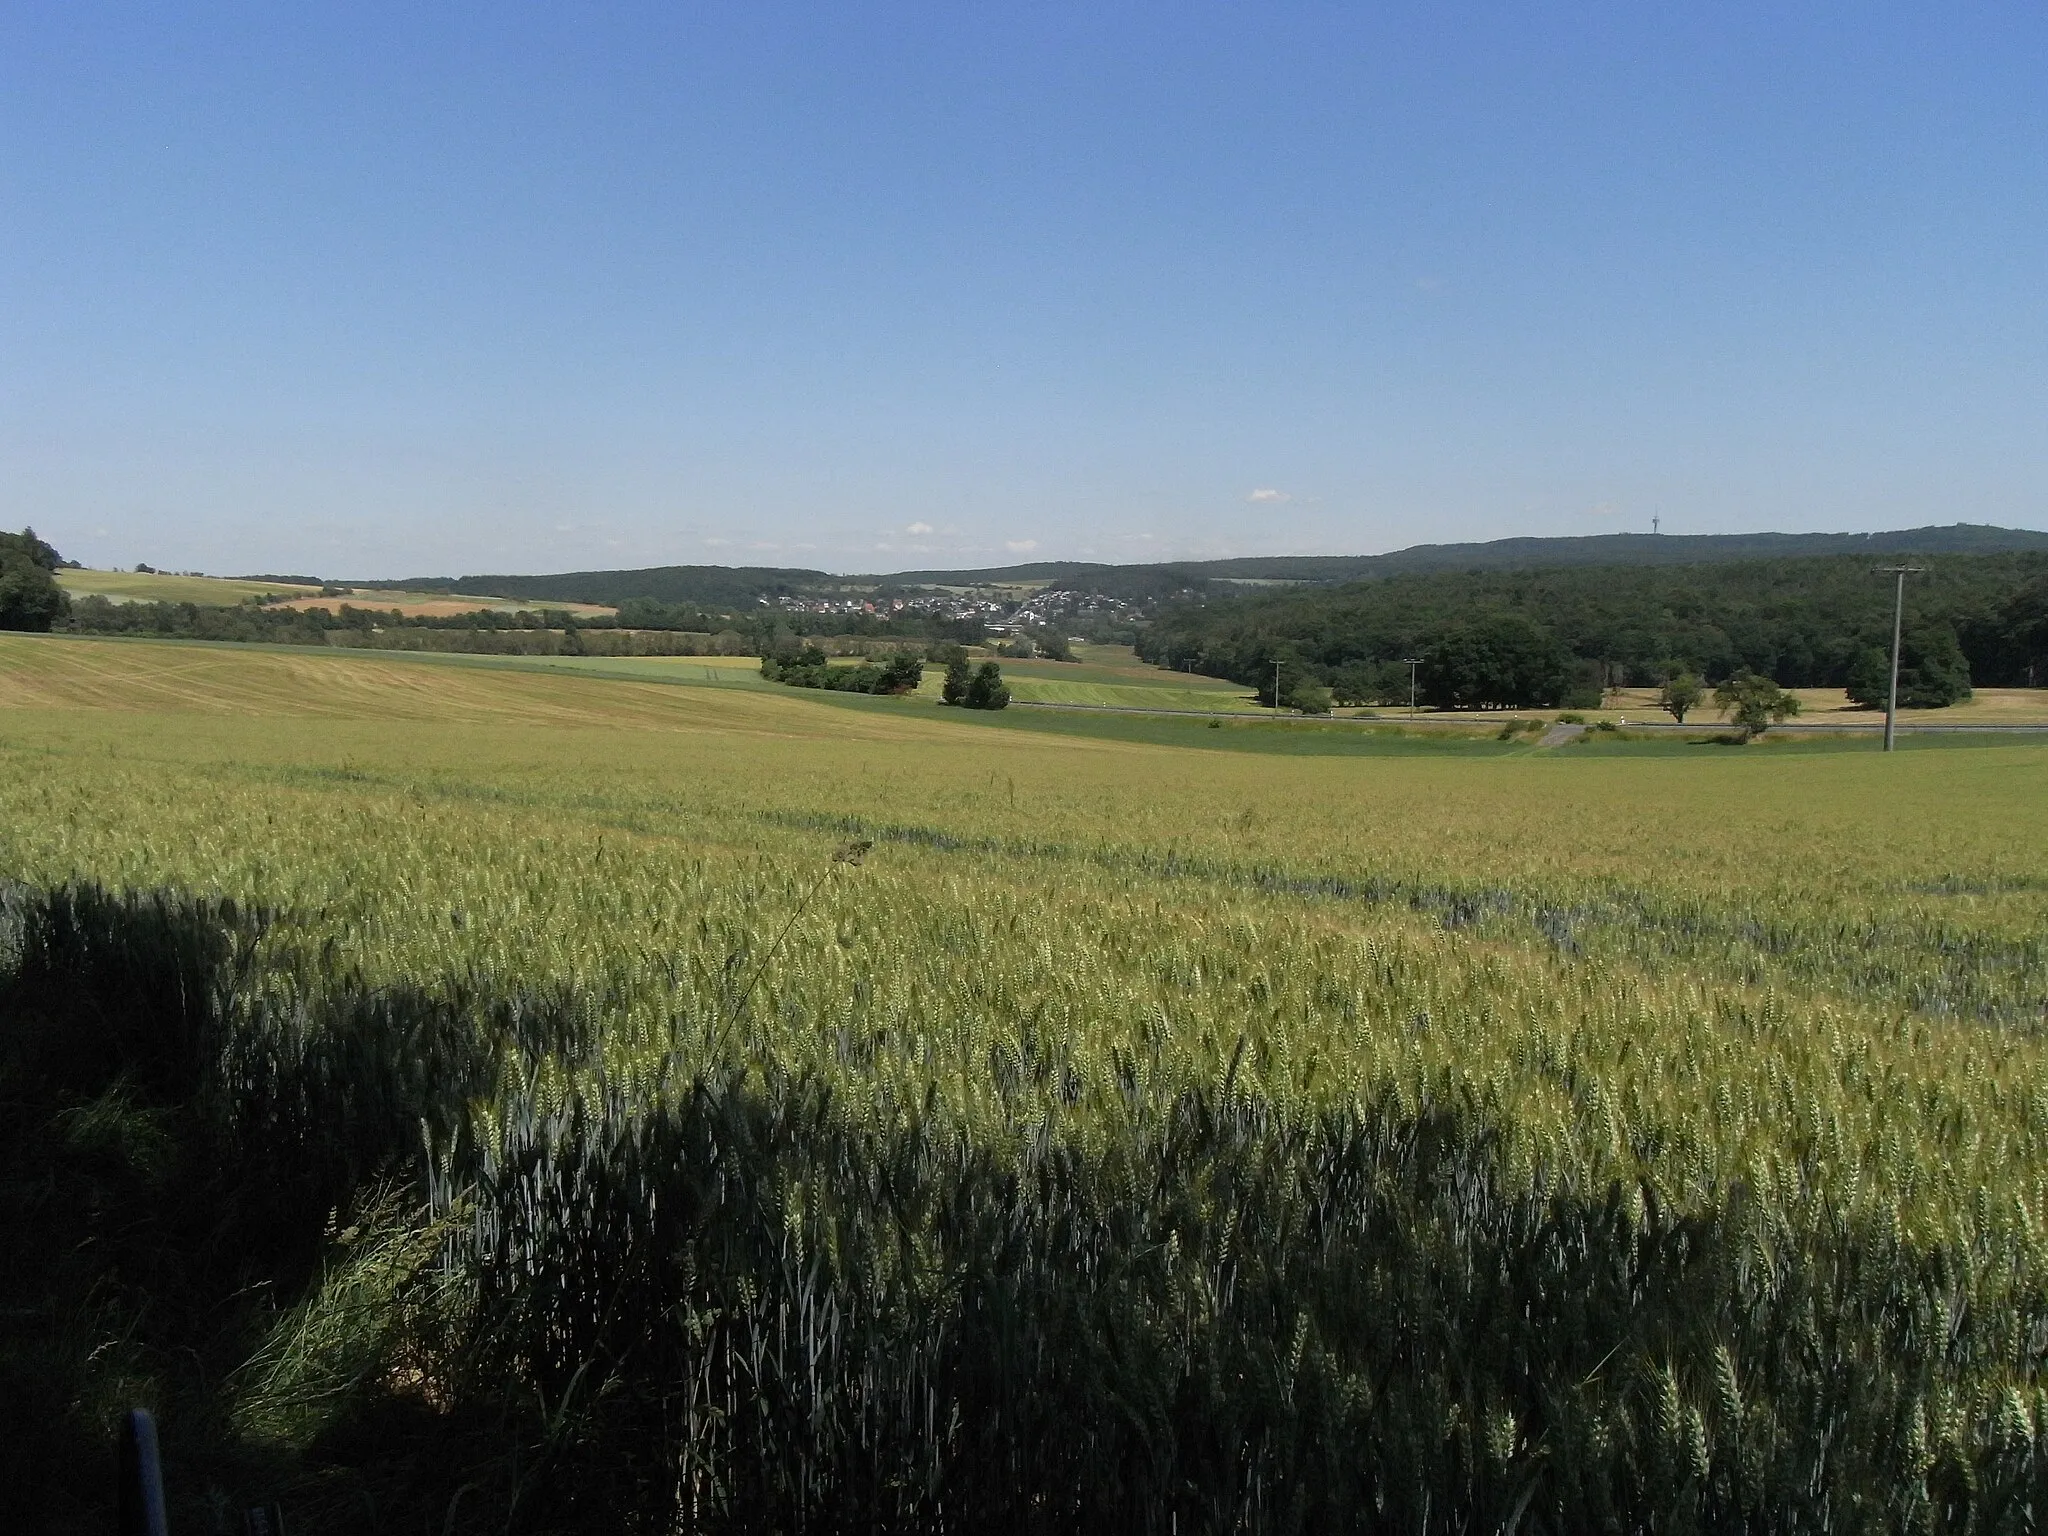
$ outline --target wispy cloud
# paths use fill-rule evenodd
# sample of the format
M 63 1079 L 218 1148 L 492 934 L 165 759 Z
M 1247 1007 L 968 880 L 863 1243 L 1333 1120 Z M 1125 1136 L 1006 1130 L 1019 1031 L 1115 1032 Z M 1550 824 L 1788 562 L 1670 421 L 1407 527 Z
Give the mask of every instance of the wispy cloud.
M 1251 503 L 1285 503 L 1293 499 L 1290 493 L 1275 488 L 1258 488 L 1251 491 L 1245 499 Z
M 930 535 L 934 530 L 932 525 L 923 521 L 914 521 L 905 527 L 904 532 L 910 535 Z
M 1005 548 L 1009 551 L 1015 553 L 1024 553 L 1037 549 L 1037 543 L 1035 539 L 1005 541 Z

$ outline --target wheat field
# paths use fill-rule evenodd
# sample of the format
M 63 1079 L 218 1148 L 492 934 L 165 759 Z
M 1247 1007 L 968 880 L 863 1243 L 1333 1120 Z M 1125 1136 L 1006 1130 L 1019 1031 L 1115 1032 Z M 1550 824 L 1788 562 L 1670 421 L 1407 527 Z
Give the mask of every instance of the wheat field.
M 0 638 L 0 847 L 15 1012 L 141 1054 L 89 1102 L 159 1090 L 292 1199 L 299 1278 L 241 1303 L 207 1432 L 235 1496 L 289 1497 L 318 1530 L 382 1475 L 440 1514 L 462 1478 L 337 1464 L 335 1426 L 405 1412 L 471 1456 L 452 1522 L 678 1529 L 2024 1529 L 2041 1506 L 2048 1326 L 2048 752 L 2018 744 L 1929 751 L 1294 758 L 980 727 L 913 700 L 862 710 L 784 690 L 699 688 L 368 657 Z M 89 1419 L 129 1391 L 179 1392 L 178 1367 L 134 1328 L 81 1366 L 73 1411 Z

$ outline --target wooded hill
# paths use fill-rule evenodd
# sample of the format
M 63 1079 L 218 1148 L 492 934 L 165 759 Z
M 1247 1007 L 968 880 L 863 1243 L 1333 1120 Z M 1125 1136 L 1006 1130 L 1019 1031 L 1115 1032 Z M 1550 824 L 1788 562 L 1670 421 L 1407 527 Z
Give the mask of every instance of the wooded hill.
M 1889 647 L 1894 586 L 1869 553 L 1674 566 L 1609 566 L 1518 571 L 1465 570 L 1178 603 L 1167 608 L 1140 634 L 1139 654 L 1161 664 L 1270 689 L 1273 663 L 1281 661 L 1283 677 L 1330 686 L 1342 702 L 1405 702 L 1409 692 L 1408 657 L 1419 658 L 1423 695 L 1441 704 L 1470 703 L 1476 686 L 1489 704 L 1518 705 L 1595 702 L 1602 684 L 1649 684 L 1684 669 L 1713 680 L 1752 670 L 1789 687 L 1846 686 L 1870 652 Z M 2048 683 L 2048 553 L 1914 556 L 1926 572 L 1908 578 L 1904 648 L 1906 669 L 1952 677 L 1960 665 L 1977 685 L 2029 686 Z M 1458 665 L 1505 680 L 1481 685 L 1452 678 Z
M 1691 535 L 1623 534 L 1560 538 L 1517 538 L 1480 543 L 1420 545 L 1380 555 L 1255 557 L 1142 565 L 1044 561 L 991 568 L 842 576 L 810 569 L 692 565 L 540 575 L 472 575 L 347 582 L 356 588 L 486 592 L 526 600 L 617 605 L 634 598 L 724 608 L 749 607 L 765 596 L 866 593 L 935 586 L 997 586 L 1036 582 L 1138 601 L 1163 599 L 1186 592 L 1226 591 L 1241 582 L 1335 583 L 1440 571 L 1490 571 L 1589 566 L 1662 566 L 1829 555 L 1874 556 L 2048 551 L 2048 532 L 1958 524 L 1874 533 Z

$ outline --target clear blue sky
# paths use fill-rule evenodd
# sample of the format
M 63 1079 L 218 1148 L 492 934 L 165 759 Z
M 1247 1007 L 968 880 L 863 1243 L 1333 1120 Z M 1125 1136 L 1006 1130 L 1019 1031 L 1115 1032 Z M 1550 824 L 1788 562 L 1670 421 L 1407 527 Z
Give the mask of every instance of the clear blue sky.
M 943 4 L 136 4 L 19 0 L 0 9 L 0 524 L 27 523 L 86 563 L 372 576 L 720 561 L 867 570 L 1019 560 L 1374 551 L 1420 542 L 1627 530 L 1865 529 L 1962 520 L 2048 527 L 2048 12 L 2038 5 Z

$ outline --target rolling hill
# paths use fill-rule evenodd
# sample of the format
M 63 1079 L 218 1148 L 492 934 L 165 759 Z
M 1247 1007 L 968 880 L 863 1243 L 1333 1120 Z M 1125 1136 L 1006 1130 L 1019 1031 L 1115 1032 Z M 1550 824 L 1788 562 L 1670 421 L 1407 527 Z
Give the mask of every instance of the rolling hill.
M 1036 562 L 1000 567 L 842 576 L 812 569 L 690 565 L 538 575 L 486 574 L 348 583 L 361 588 L 482 591 L 525 600 L 616 604 L 631 598 L 730 607 L 749 606 L 763 596 L 868 592 L 931 586 L 1057 585 L 1137 600 L 1155 599 L 1216 584 L 1247 582 L 1339 583 L 1386 576 L 1462 570 L 1498 571 L 1597 566 L 1665 566 L 1827 555 L 1881 556 L 2048 551 L 2048 532 L 1959 524 L 1867 533 L 1684 535 L 1619 534 L 1552 538 L 1515 538 L 1478 543 L 1419 545 L 1379 555 L 1251 557 L 1156 564 Z

